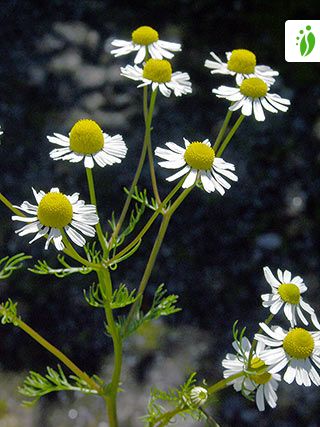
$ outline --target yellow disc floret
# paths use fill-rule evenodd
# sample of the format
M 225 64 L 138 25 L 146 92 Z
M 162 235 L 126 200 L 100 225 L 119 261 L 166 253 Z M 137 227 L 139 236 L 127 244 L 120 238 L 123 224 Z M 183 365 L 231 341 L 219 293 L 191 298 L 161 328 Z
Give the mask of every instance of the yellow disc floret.
M 152 28 L 148 26 L 142 26 L 133 31 L 132 34 L 132 41 L 136 44 L 143 45 L 147 45 L 151 44 L 159 40 L 158 32 Z
M 284 283 L 279 286 L 278 291 L 279 295 L 280 295 L 282 300 L 289 303 L 294 304 L 298 304 L 300 301 L 300 290 L 298 286 L 294 284 L 291 283 L 287 284 Z
M 103 133 L 99 125 L 95 121 L 87 119 L 84 119 L 79 121 L 75 124 L 71 130 L 69 137 L 71 150 L 84 155 L 93 154 L 99 151 L 103 148 L 104 144 L 104 138 Z
M 305 359 L 309 357 L 312 353 L 314 349 L 314 340 L 311 334 L 306 330 L 302 328 L 295 328 L 288 332 L 288 333 L 284 339 L 283 343 L 283 347 L 287 354 L 292 357 L 296 359 Z
M 267 84 L 261 79 L 254 77 L 252 78 L 244 79 L 240 87 L 240 92 L 244 95 L 253 98 L 258 98 L 263 97 L 267 94 L 268 88 Z
M 227 68 L 231 71 L 242 74 L 250 74 L 254 73 L 255 68 L 256 64 L 256 57 L 254 53 L 248 50 L 244 49 L 237 49 L 232 51 L 230 58 L 227 64 Z
M 72 204 L 64 194 L 56 192 L 50 192 L 45 195 L 41 200 L 39 204 L 37 213 L 38 219 L 42 225 L 46 226 L 60 229 L 64 227 L 69 224 L 72 220 L 73 212 Z
M 190 144 L 186 149 L 184 156 L 186 163 L 194 169 L 201 170 L 210 170 L 212 166 L 215 157 L 215 153 L 212 147 L 209 146 L 202 142 L 195 141 Z
M 143 77 L 153 82 L 162 83 L 168 82 L 171 80 L 172 72 L 172 68 L 170 62 L 166 60 L 154 59 L 149 59 L 146 63 L 143 70 Z
M 257 384 L 265 384 L 271 380 L 272 376 L 270 373 L 265 371 L 266 367 L 265 363 L 258 357 L 254 357 L 251 361 L 250 365 L 250 369 L 256 371 L 255 375 L 254 373 L 249 375 L 250 379 L 254 381 Z

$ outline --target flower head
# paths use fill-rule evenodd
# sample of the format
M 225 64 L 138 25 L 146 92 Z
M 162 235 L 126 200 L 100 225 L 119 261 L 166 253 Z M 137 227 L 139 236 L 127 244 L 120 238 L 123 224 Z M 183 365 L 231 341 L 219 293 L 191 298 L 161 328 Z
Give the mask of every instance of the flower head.
M 93 168 L 95 162 L 101 167 L 108 165 L 112 165 L 116 163 L 121 163 L 122 159 L 126 156 L 127 148 L 121 135 L 116 135 L 112 137 L 102 131 L 100 127 L 94 120 L 84 119 L 75 123 L 70 132 L 68 137 L 57 133 L 52 136 L 47 137 L 49 141 L 62 147 L 54 149 L 50 152 L 50 157 L 54 160 L 67 160 L 73 163 L 83 161 L 86 168 Z
M 192 90 L 189 73 L 175 72 L 173 74 L 171 65 L 169 61 L 162 59 L 153 59 L 151 58 L 144 64 L 143 69 L 136 65 L 134 66 L 129 65 L 121 68 L 121 74 L 126 77 L 136 81 L 140 81 L 143 82 L 137 86 L 142 87 L 147 85 L 151 85 L 153 91 L 159 88 L 160 92 L 168 98 L 173 90 L 175 96 L 179 96 L 193 92 Z
M 274 327 L 271 329 L 264 323 L 260 323 L 260 327 L 267 335 L 256 334 L 255 339 L 260 342 L 272 347 L 264 350 L 261 354 L 261 358 L 266 364 L 270 366 L 269 373 L 277 373 L 287 366 L 286 372 L 283 377 L 287 383 L 291 383 L 295 380 L 300 385 L 310 386 L 312 381 L 316 386 L 320 386 L 320 376 L 311 362 L 312 362 L 320 369 L 320 332 L 312 332 L 302 328 L 295 328 L 287 331 L 279 326 Z
M 192 388 L 190 392 L 190 400 L 193 405 L 197 407 L 202 405 L 207 401 L 208 397 L 208 391 L 204 387 L 198 386 L 196 386 Z
M 170 59 L 174 56 L 173 52 L 181 51 L 181 44 L 159 40 L 158 32 L 149 26 L 141 26 L 132 32 L 132 40 L 130 41 L 119 40 L 117 39 L 112 41 L 111 44 L 117 48 L 110 51 L 116 57 L 129 54 L 129 53 L 138 51 L 133 62 L 136 64 L 140 63 L 146 58 L 147 52 L 152 58 L 159 59 L 166 58 Z
M 251 360 L 249 362 L 251 348 L 251 344 L 247 338 L 243 337 L 241 342 L 233 342 L 233 346 L 236 351 L 236 354 L 232 354 L 228 353 L 222 363 L 223 367 L 226 368 L 223 374 L 225 379 L 237 374 L 243 373 L 243 375 L 238 377 L 230 382 L 236 391 L 240 391 L 246 396 L 248 396 L 255 391 L 255 398 L 258 409 L 262 412 L 265 408 L 265 399 L 270 407 L 274 408 L 276 406 L 277 398 L 276 391 L 278 387 L 278 383 L 281 379 L 280 374 L 271 374 L 267 367 L 261 358 L 261 353 L 265 350 L 265 345 L 260 342 L 253 353 Z
M 241 113 L 246 116 L 251 116 L 253 111 L 256 121 L 265 121 L 264 108 L 270 112 L 275 113 L 279 111 L 286 112 L 290 104 L 289 100 L 282 98 L 277 94 L 273 94 L 269 93 L 269 86 L 261 78 L 255 77 L 251 77 L 241 81 L 240 87 L 235 87 L 221 86 L 217 89 L 213 89 L 212 92 L 216 94 L 217 97 L 227 99 L 233 103 L 229 108 L 230 111 L 235 111 L 241 108 Z
M 95 230 L 94 226 L 100 221 L 96 213 L 96 207 L 93 205 L 85 205 L 84 201 L 79 199 L 79 193 L 75 193 L 71 196 L 61 193 L 58 188 L 53 188 L 47 193 L 40 191 L 37 193 L 33 188 L 33 191 L 37 204 L 36 206 L 24 200 L 21 206 L 14 207 L 32 216 L 13 216 L 12 220 L 28 223 L 15 232 L 21 236 L 29 234 L 36 233 L 35 237 L 28 243 L 31 243 L 43 236 L 48 235 L 45 247 L 46 250 L 52 240 L 58 250 L 64 250 L 63 236 L 62 231 L 63 229 L 71 240 L 79 246 L 84 246 L 86 242 L 85 238 L 79 233 L 79 231 L 86 236 L 95 237 Z
M 302 311 L 303 310 L 311 315 L 311 319 L 316 328 L 320 330 L 320 325 L 316 316 L 314 309 L 307 303 L 302 298 L 301 294 L 305 292 L 307 288 L 303 281 L 303 279 L 299 276 L 292 277 L 292 274 L 286 269 L 283 273 L 279 268 L 277 272 L 278 279 L 273 275 L 269 267 L 263 267 L 265 278 L 270 285 L 272 290 L 272 294 L 264 294 L 261 296 L 263 301 L 262 305 L 265 307 L 269 307 L 272 314 L 277 314 L 282 307 L 284 307 L 284 314 L 290 322 L 292 327 L 297 326 L 297 314 L 303 324 L 308 325 L 308 322 Z
M 158 163 L 160 166 L 169 169 L 177 169 L 182 168 L 175 174 L 167 178 L 169 182 L 188 174 L 182 186 L 183 188 L 187 188 L 192 186 L 199 178 L 206 192 L 214 192 L 216 189 L 222 196 L 225 192 L 225 189 L 229 189 L 231 186 L 225 178 L 235 181 L 239 180 L 233 172 L 235 168 L 233 164 L 225 162 L 222 158 L 217 157 L 208 139 L 201 142 L 199 141 L 190 142 L 184 138 L 185 148 L 179 146 L 172 142 L 167 142 L 166 145 L 169 149 L 157 147 L 155 151 L 155 155 L 165 160 Z
M 235 76 L 237 84 L 240 85 L 245 78 L 253 77 L 257 77 L 261 79 L 270 86 L 276 80 L 272 77 L 280 75 L 277 71 L 272 70 L 269 66 L 261 65 L 256 65 L 256 57 L 254 53 L 245 49 L 236 49 L 231 52 L 226 52 L 227 61 L 226 63 L 222 62 L 218 56 L 213 52 L 209 52 L 215 61 L 209 60 L 205 60 L 205 67 L 212 69 L 211 74 L 222 74 Z

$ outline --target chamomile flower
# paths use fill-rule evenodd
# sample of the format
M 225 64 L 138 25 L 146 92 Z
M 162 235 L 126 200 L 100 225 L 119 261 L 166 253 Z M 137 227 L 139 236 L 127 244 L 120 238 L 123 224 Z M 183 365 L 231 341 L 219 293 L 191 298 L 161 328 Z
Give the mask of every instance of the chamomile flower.
M 261 411 L 265 411 L 265 400 L 273 409 L 276 405 L 277 399 L 276 391 L 278 387 L 278 383 L 281 379 L 280 374 L 272 374 L 268 371 L 267 367 L 260 357 L 265 348 L 263 343 L 258 343 L 253 355 L 250 364 L 249 361 L 251 344 L 247 338 L 243 337 L 239 347 L 239 342 L 234 341 L 232 344 L 237 354 L 228 353 L 222 363 L 223 367 L 226 368 L 223 373 L 224 378 L 228 378 L 233 375 L 243 373 L 243 375 L 229 382 L 231 383 L 236 391 L 241 391 L 246 397 L 255 392 L 255 399 L 257 407 Z
M 184 188 L 190 188 L 199 178 L 205 190 L 209 193 L 217 190 L 222 196 L 225 192 L 225 189 L 229 189 L 231 186 L 225 178 L 232 180 L 237 182 L 238 178 L 232 171 L 236 170 L 233 164 L 225 162 L 222 158 L 216 157 L 215 152 L 208 139 L 201 142 L 199 141 L 190 142 L 184 138 L 185 148 L 181 147 L 173 142 L 167 142 L 166 145 L 169 149 L 157 147 L 155 151 L 155 155 L 165 160 L 158 163 L 161 167 L 169 169 L 181 169 L 176 173 L 168 177 L 166 181 L 173 181 L 187 174 L 187 176 L 182 186 Z
M 135 64 L 141 63 L 146 57 L 147 53 L 153 58 L 158 59 L 166 58 L 170 59 L 175 55 L 170 52 L 176 52 L 181 51 L 181 44 L 159 40 L 158 32 L 149 26 L 141 26 L 132 32 L 132 40 L 130 41 L 119 40 L 117 39 L 112 41 L 111 44 L 117 48 L 110 51 L 116 57 L 129 54 L 137 51 L 134 61 Z
M 173 73 L 171 65 L 169 61 L 162 59 L 150 59 L 144 64 L 143 69 L 136 65 L 134 66 L 129 65 L 121 68 L 121 75 L 136 81 L 141 81 L 142 83 L 138 85 L 138 88 L 148 85 L 151 85 L 153 92 L 158 88 L 164 96 L 169 97 L 172 91 L 174 92 L 175 96 L 179 96 L 193 92 L 192 90 L 189 73 L 177 72 Z
M 283 272 L 279 269 L 277 271 L 278 279 L 273 275 L 269 267 L 263 267 L 265 278 L 270 285 L 272 290 L 272 294 L 263 294 L 261 297 L 263 301 L 262 305 L 265 307 L 270 308 L 270 312 L 275 315 L 284 305 L 284 314 L 290 322 L 292 328 L 297 325 L 297 314 L 303 324 L 308 325 L 308 322 L 302 311 L 303 310 L 310 314 L 312 322 L 317 329 L 320 329 L 320 325 L 316 316 L 314 309 L 307 303 L 303 299 L 301 295 L 303 293 L 307 290 L 307 286 L 304 284 L 303 279 L 299 276 L 292 277 L 292 273 L 287 270 Z
M 50 157 L 54 160 L 67 160 L 72 163 L 79 162 L 84 160 L 84 166 L 90 169 L 94 167 L 95 162 L 101 167 L 108 165 L 112 165 L 116 163 L 121 163 L 122 159 L 125 158 L 127 151 L 126 145 L 121 135 L 110 136 L 102 131 L 100 127 L 94 120 L 84 119 L 75 123 L 70 132 L 68 137 L 55 132 L 53 136 L 47 136 L 48 140 L 52 143 L 62 147 L 54 149 L 50 152 Z
M 204 387 L 198 386 L 196 386 L 192 388 L 190 392 L 190 398 L 191 404 L 197 407 L 201 406 L 202 405 L 207 401 L 208 397 L 208 391 Z
M 220 86 L 218 89 L 213 89 L 212 92 L 216 94 L 217 97 L 227 99 L 233 103 L 229 108 L 230 111 L 235 111 L 241 108 L 241 113 L 246 116 L 251 116 L 253 111 L 256 121 L 264 121 L 265 119 L 264 108 L 270 112 L 277 113 L 280 111 L 286 112 L 291 101 L 283 98 L 276 94 L 269 93 L 269 87 L 261 78 L 255 77 L 249 77 L 251 78 L 244 79 L 239 87 Z
M 0 135 L 4 134 L 3 133 L 3 131 L 1 131 L 1 125 L 0 128 Z
M 256 340 L 263 343 L 272 348 L 265 349 L 261 354 L 261 358 L 269 367 L 268 369 L 271 374 L 277 373 L 287 366 L 283 379 L 290 384 L 295 380 L 298 385 L 310 386 L 312 381 L 316 386 L 320 386 L 320 376 L 311 362 L 320 369 L 320 332 L 312 332 L 302 328 L 295 328 L 287 331 L 279 326 L 274 327 L 271 329 L 264 323 L 260 323 L 260 328 L 268 335 L 258 334 L 254 335 Z
M 237 84 L 240 85 L 245 78 L 253 77 L 257 77 L 261 79 L 269 85 L 273 84 L 275 80 L 274 77 L 280 74 L 276 71 L 272 70 L 269 66 L 261 65 L 256 65 L 256 57 L 254 53 L 245 49 L 236 49 L 231 52 L 226 52 L 227 61 L 226 63 L 222 62 L 218 56 L 213 52 L 209 52 L 215 61 L 209 60 L 205 60 L 205 67 L 212 69 L 211 74 L 222 74 L 235 76 Z
M 15 232 L 21 236 L 36 233 L 35 237 L 28 243 L 31 243 L 48 234 L 45 249 L 48 249 L 50 243 L 52 240 L 57 250 L 63 250 L 64 248 L 62 229 L 75 244 L 81 247 L 85 245 L 86 240 L 79 232 L 86 236 L 95 237 L 95 230 L 94 226 L 99 222 L 95 205 L 85 204 L 84 200 L 79 200 L 79 193 L 75 193 L 71 195 L 66 195 L 60 192 L 58 188 L 51 188 L 50 192 L 46 193 L 43 191 L 36 192 L 33 188 L 33 192 L 37 205 L 24 201 L 21 206 L 14 206 L 30 216 L 13 216 L 12 220 L 27 223 L 27 224 Z

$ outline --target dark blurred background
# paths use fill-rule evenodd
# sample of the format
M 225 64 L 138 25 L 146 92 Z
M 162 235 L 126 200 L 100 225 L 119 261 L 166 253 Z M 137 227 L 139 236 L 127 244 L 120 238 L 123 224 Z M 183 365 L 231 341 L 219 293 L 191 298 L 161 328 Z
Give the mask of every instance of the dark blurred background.
M 231 351 L 231 330 L 233 322 L 238 319 L 251 337 L 268 313 L 261 305 L 260 295 L 269 289 L 263 277 L 262 266 L 286 269 L 303 276 L 309 288 L 306 298 L 320 312 L 319 280 L 320 158 L 319 64 L 286 63 L 284 59 L 284 24 L 287 19 L 317 19 L 318 1 L 224 1 L 197 0 L 115 2 L 104 0 L 34 1 L 2 0 L 0 17 L 0 123 L 4 132 L 0 145 L 1 173 L 0 189 L 15 205 L 33 198 L 30 186 L 47 191 L 55 185 L 68 194 L 78 191 L 88 200 L 83 164 L 72 165 L 67 162 L 52 162 L 47 154 L 52 149 L 45 136 L 54 132 L 67 134 L 75 121 L 81 118 L 93 118 L 109 134 L 122 133 L 129 149 L 127 157 L 121 165 L 94 170 L 102 219 L 106 225 L 113 209 L 118 213 L 124 200 L 122 188 L 130 183 L 140 151 L 143 135 L 141 108 L 141 90 L 137 90 L 135 83 L 120 76 L 119 66 L 133 62 L 133 55 L 114 59 L 108 52 L 112 38 L 129 39 L 132 31 L 141 25 L 153 26 L 164 40 L 181 42 L 184 50 L 175 56 L 174 69 L 189 72 L 193 85 L 193 96 L 158 98 L 154 123 L 153 146 L 172 140 L 180 144 L 183 136 L 191 140 L 215 138 L 226 112 L 227 102 L 214 97 L 210 90 L 222 84 L 232 84 L 232 78 L 213 76 L 203 65 L 212 49 L 223 59 L 224 52 L 237 48 L 246 48 L 256 52 L 258 64 L 266 64 L 281 72 L 273 91 L 292 101 L 289 113 L 268 114 L 265 123 L 258 123 L 252 118 L 246 119 L 223 158 L 236 164 L 239 180 L 223 198 L 194 190 L 173 220 L 157 261 L 145 301 L 147 308 L 157 284 L 165 282 L 169 290 L 178 294 L 183 311 L 151 331 L 144 331 L 143 346 L 139 341 L 128 343 L 126 360 L 138 388 L 151 378 L 146 374 L 165 360 L 173 360 L 178 350 L 199 374 L 210 383 L 221 378 L 221 361 L 227 351 Z M 1 301 L 10 297 L 18 302 L 23 319 L 59 347 L 90 373 L 99 372 L 111 350 L 110 341 L 102 330 L 103 314 L 86 305 L 81 292 L 95 280 L 94 276 L 73 276 L 62 281 L 48 276 L 35 276 L 23 270 L 1 285 Z M 230 388 L 220 396 L 212 410 L 221 426 L 318 426 L 319 393 L 315 386 L 309 389 L 281 383 L 278 408 L 261 414 L 248 402 Z M 3 372 L 18 372 L 29 369 L 42 372 L 47 365 L 55 366 L 57 362 L 19 330 L 7 326 L 0 329 L 0 365 Z M 42 240 L 29 247 L 27 238 L 16 238 L 10 212 L 1 206 L 0 257 L 23 251 L 37 259 L 49 259 L 54 265 L 56 254 L 53 249 L 45 253 Z M 138 253 L 114 273 L 115 284 L 123 282 L 134 288 L 139 283 L 156 228 L 154 227 Z M 168 171 L 158 170 L 161 195 L 166 194 L 173 185 L 164 181 Z M 149 188 L 149 175 L 145 169 L 140 186 Z M 69 425 L 98 426 L 103 424 L 74 421 Z M 44 418 L 35 425 L 51 426 L 50 421 Z

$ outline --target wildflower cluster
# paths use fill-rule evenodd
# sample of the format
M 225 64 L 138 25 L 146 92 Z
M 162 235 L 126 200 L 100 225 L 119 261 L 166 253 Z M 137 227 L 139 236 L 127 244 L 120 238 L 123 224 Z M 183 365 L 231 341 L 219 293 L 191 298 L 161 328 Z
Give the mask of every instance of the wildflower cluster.
M 96 274 L 97 281 L 84 294 L 85 301 L 93 308 L 105 310 L 107 335 L 113 340 L 114 364 L 111 380 L 107 382 L 96 375 L 89 376 L 65 355 L 22 321 L 18 314 L 16 304 L 9 300 L 0 306 L 0 313 L 3 323 L 10 323 L 22 329 L 72 371 L 73 375 L 67 377 L 59 364 L 57 371 L 49 367 L 45 375 L 31 372 L 20 391 L 34 401 L 51 392 L 62 390 L 77 391 L 99 396 L 105 400 L 110 427 L 118 427 L 117 398 L 121 381 L 123 342 L 144 323 L 179 312 L 178 295 L 168 295 L 163 283 L 158 286 L 149 310 L 142 311 L 142 300 L 172 216 L 195 187 L 217 196 L 225 194 L 238 179 L 235 166 L 221 157 L 246 116 L 254 115 L 257 121 L 265 120 L 264 110 L 274 113 L 287 111 L 291 101 L 269 91 L 279 73 L 268 66 L 258 65 L 254 53 L 244 49 L 238 49 L 226 53 L 227 62 L 223 62 L 211 51 L 212 60 L 205 60 L 205 66 L 214 74 L 224 74 L 236 80 L 232 86 L 221 86 L 211 92 L 230 102 L 225 119 L 217 136 L 212 141 L 195 136 L 182 138 L 183 144 L 163 140 L 164 146 L 153 149 L 151 134 L 154 109 L 158 92 L 167 97 L 193 94 L 189 73 L 176 71 L 170 61 L 181 48 L 180 44 L 161 40 L 157 31 L 146 25 L 133 30 L 131 40 L 113 40 L 111 53 L 116 57 L 135 53 L 134 63 L 119 68 L 119 74 L 137 82 L 143 93 L 143 111 L 145 130 L 139 162 L 120 215 L 110 214 L 106 230 L 100 219 L 108 216 L 97 204 L 93 174 L 96 165 L 102 168 L 125 163 L 128 149 L 121 135 L 108 135 L 93 119 L 83 118 L 75 123 L 67 135 L 56 133 L 48 137 L 49 145 L 54 144 L 48 156 L 55 161 L 68 161 L 70 168 L 83 163 L 90 196 L 90 203 L 86 203 L 77 192 L 67 194 L 54 187 L 47 191 L 32 188 L 35 204 L 28 201 L 14 205 L 0 192 L 0 199 L 14 214 L 11 219 L 25 224 L 15 232 L 20 236 L 33 235 L 30 244 L 44 238 L 46 250 L 54 246 L 58 252 L 58 268 L 52 267 L 44 260 L 39 260 L 29 271 L 35 274 L 52 275 L 59 279 L 74 274 L 80 274 L 82 279 L 92 272 Z M 210 386 L 205 381 L 197 385 L 195 372 L 181 387 L 166 392 L 153 388 L 145 420 L 148 427 L 167 426 L 176 415 L 190 415 L 196 420 L 203 418 L 212 419 L 205 410 L 210 401 L 210 396 L 231 384 L 247 398 L 255 398 L 259 410 L 265 410 L 265 402 L 274 409 L 277 402 L 276 392 L 281 378 L 279 372 L 286 367 L 283 379 L 289 383 L 295 380 L 300 385 L 320 384 L 320 378 L 316 368 L 320 368 L 320 332 L 311 331 L 297 325 L 301 321 L 305 327 L 310 321 L 320 331 L 320 326 L 314 310 L 301 296 L 307 289 L 301 277 L 292 277 L 291 272 L 278 270 L 277 279 L 266 266 L 263 273 L 271 287 L 271 293 L 262 295 L 263 304 L 271 313 L 252 343 L 234 327 L 234 354 L 228 354 L 223 361 L 224 379 Z M 162 220 L 139 285 L 113 284 L 112 271 L 140 249 L 143 239 L 158 217 Z M 158 166 L 175 172 L 166 178 L 169 182 L 178 180 L 174 188 L 163 197 L 158 188 L 154 155 L 159 159 Z M 5 257 L 0 262 L 5 264 L 0 273 L 0 279 L 6 278 L 30 257 L 20 254 L 12 258 Z M 151 178 L 152 196 L 148 196 L 146 190 L 139 190 L 138 183 L 147 158 Z M 277 326 L 269 328 L 268 324 L 282 308 L 289 325 L 288 330 Z M 142 229 L 136 227 L 145 213 L 152 212 Z M 242 111 L 229 130 L 232 113 Z M 132 202 L 136 203 L 130 215 L 129 209 Z M 121 317 L 115 310 L 123 310 Z M 160 401 L 171 407 L 164 407 Z
M 250 399 L 255 394 L 256 405 L 261 412 L 265 409 L 265 400 L 273 409 L 278 401 L 276 393 L 281 377 L 278 373 L 287 367 L 282 380 L 290 384 L 295 380 L 298 385 L 310 386 L 313 382 L 316 386 L 320 386 L 320 376 L 316 369 L 320 369 L 320 325 L 313 308 L 301 298 L 301 294 L 307 291 L 307 287 L 300 276 L 293 277 L 290 271 L 277 269 L 278 280 L 272 273 L 269 267 L 264 267 L 264 274 L 272 290 L 272 294 L 262 294 L 263 306 L 270 309 L 271 314 L 266 322 L 260 323 L 260 329 L 254 338 L 252 345 L 247 338 L 242 336 L 238 339 L 236 330 L 234 334 L 235 340 L 232 344 L 237 354 L 227 354 L 221 365 L 225 368 L 224 377 L 232 379 L 229 384 L 233 384 L 234 389 L 241 392 L 244 396 Z M 286 319 L 290 324 L 287 330 L 279 326 L 268 326 L 275 315 L 280 313 L 282 307 Z M 308 330 L 298 325 L 297 313 L 300 321 L 307 327 L 309 323 L 302 312 L 302 308 L 310 315 L 312 324 L 317 330 Z

